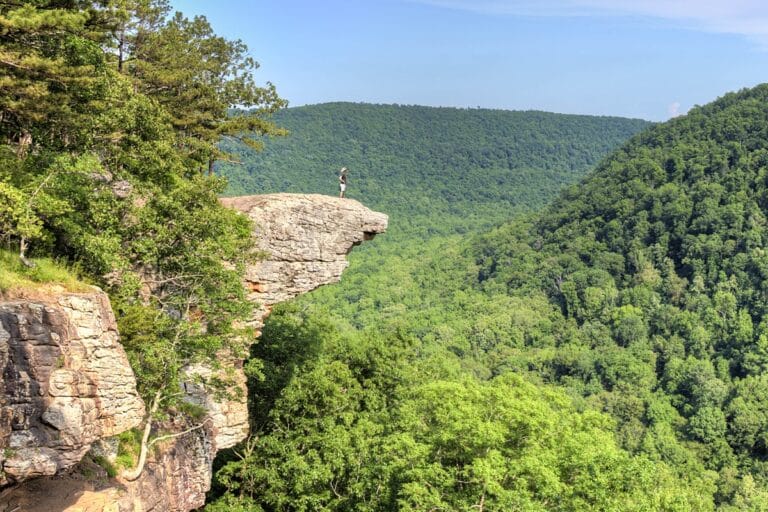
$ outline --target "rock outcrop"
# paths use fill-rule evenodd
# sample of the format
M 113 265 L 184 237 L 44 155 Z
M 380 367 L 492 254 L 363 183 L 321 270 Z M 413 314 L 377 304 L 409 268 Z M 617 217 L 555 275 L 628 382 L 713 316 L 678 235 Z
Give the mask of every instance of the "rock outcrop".
M 0 302 L 0 366 L 4 374 L 0 387 L 0 463 L 2 483 L 19 482 L 34 477 L 54 474 L 79 462 L 94 441 L 115 435 L 138 425 L 143 419 L 145 407 L 136 390 L 136 381 L 123 348 L 118 341 L 115 319 L 106 295 L 97 289 L 90 293 L 52 293 L 43 299 Z
M 238 210 L 254 221 L 256 250 L 263 257 L 248 269 L 245 284 L 256 307 L 250 324 L 260 329 L 272 306 L 325 284 L 337 282 L 347 265 L 346 256 L 352 248 L 387 228 L 387 216 L 367 209 L 357 201 L 318 195 L 275 194 L 222 199 L 223 204 Z M 189 399 L 205 407 L 209 415 L 203 427 L 160 443 L 158 450 L 150 457 L 140 478 L 133 482 L 110 480 L 102 485 L 86 484 L 77 475 L 48 478 L 51 488 L 61 488 L 68 477 L 73 490 L 61 502 L 61 511 L 116 512 L 185 512 L 202 506 L 210 483 L 212 463 L 217 451 L 232 446 L 248 435 L 248 423 L 245 382 L 241 360 L 222 354 L 227 367 L 234 370 L 235 386 L 240 388 L 242 398 L 237 400 L 220 400 L 190 383 L 187 387 Z M 46 479 L 37 479 L 24 484 L 10 493 L 0 494 L 0 512 L 5 512 L 2 504 L 34 512 L 52 511 L 47 503 L 38 508 L 30 494 L 45 486 Z M 185 432 L 190 425 L 165 424 L 163 431 Z M 213 370 L 200 366 L 187 368 L 190 374 L 210 375 Z M 121 418 L 104 422 L 113 425 L 132 423 Z M 67 421 L 59 421 L 50 413 L 53 424 L 70 425 Z M 111 313 L 97 312 L 103 317 L 112 319 Z M 101 427 L 93 431 L 109 432 Z M 101 376 L 93 382 L 104 382 Z M 77 453 L 82 456 L 86 446 Z
M 255 235 L 257 242 L 257 249 L 264 254 L 264 259 L 246 270 L 246 283 L 250 292 L 249 298 L 259 306 L 254 323 L 259 325 L 269 306 L 287 300 L 325 284 L 337 282 L 348 265 L 346 257 L 353 247 L 386 230 L 388 219 L 386 215 L 369 210 L 357 201 L 318 195 L 272 194 L 221 199 L 222 203 L 248 215 L 256 225 Z
M 250 324 L 260 330 L 272 306 L 327 284 L 338 282 L 349 264 L 346 257 L 353 247 L 387 230 L 388 215 L 372 211 L 356 201 L 320 195 L 283 194 L 245 196 L 221 199 L 222 203 L 247 215 L 254 223 L 255 250 L 261 255 L 259 261 L 246 269 L 245 284 L 249 292 L 248 298 L 256 305 Z M 244 439 L 248 432 L 248 413 L 246 399 L 245 377 L 240 371 L 235 377 L 244 398 L 236 401 L 220 401 L 206 395 L 200 389 L 193 399 L 210 410 L 217 434 L 216 445 L 218 449 L 230 447 Z M 211 371 L 197 366 L 191 372 L 206 375 Z M 230 363 L 230 367 L 240 368 L 243 361 L 235 360 Z
M 285 301 L 323 285 L 338 282 L 348 263 L 346 256 L 355 246 L 386 230 L 388 219 L 386 215 L 372 211 L 356 201 L 319 195 L 271 194 L 221 199 L 222 203 L 247 215 L 254 222 L 254 248 L 260 259 L 246 270 L 245 283 L 251 300 L 256 306 L 250 324 L 258 330 L 274 304 Z M 179 493 L 170 492 L 170 501 L 158 502 L 157 508 L 147 508 L 147 501 L 142 502 L 143 510 L 185 511 L 203 505 L 205 488 L 201 494 L 199 482 L 209 484 L 213 459 L 217 451 L 234 445 L 247 437 L 249 427 L 248 418 L 246 378 L 242 371 L 243 361 L 224 353 L 219 356 L 229 370 L 234 369 L 234 386 L 240 388 L 240 399 L 219 399 L 190 382 L 186 387 L 190 400 L 206 408 L 212 428 L 182 437 L 166 446 L 162 452 L 186 453 L 187 460 L 170 471 L 165 469 L 173 460 L 151 462 L 138 484 L 148 489 L 178 489 Z M 187 373 L 210 377 L 212 369 L 197 365 L 187 369 Z M 179 448 L 180 443 L 197 446 L 207 442 L 210 449 L 189 451 L 189 447 Z M 132 491 L 128 493 L 140 496 L 140 492 Z M 210 433 L 211 438 L 199 437 Z

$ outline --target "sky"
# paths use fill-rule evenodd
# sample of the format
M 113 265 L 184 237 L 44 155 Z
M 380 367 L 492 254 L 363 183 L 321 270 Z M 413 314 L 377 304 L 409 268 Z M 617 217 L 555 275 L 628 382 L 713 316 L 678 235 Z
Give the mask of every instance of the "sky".
M 219 35 L 244 41 L 260 66 L 255 75 L 258 83 L 272 82 L 291 106 L 337 101 L 518 110 L 540 110 L 563 113 L 621 116 L 660 121 L 686 112 L 691 106 L 710 102 L 725 93 L 768 81 L 768 0 L 252 0 L 171 0 L 172 7 L 189 16 L 205 15 Z

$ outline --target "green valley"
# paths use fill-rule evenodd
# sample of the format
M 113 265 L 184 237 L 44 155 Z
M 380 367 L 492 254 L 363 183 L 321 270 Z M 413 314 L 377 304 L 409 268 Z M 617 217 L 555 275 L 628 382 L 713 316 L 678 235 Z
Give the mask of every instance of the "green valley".
M 668 122 L 530 111 L 335 102 L 289 108 L 272 83 L 255 83 L 258 66 L 243 41 L 219 36 L 205 17 L 174 13 L 168 0 L 22 0 L 0 3 L 0 355 L 0 511 L 24 510 L 38 501 L 42 508 L 232 512 L 398 511 L 643 512 L 768 512 L 768 83 L 730 93 L 677 117 L 680 101 L 669 104 Z M 612 84 L 622 77 L 566 67 L 565 57 L 540 73 L 565 82 L 588 75 Z M 541 64 L 546 46 L 562 49 L 563 39 L 545 46 L 527 34 L 525 57 L 514 61 L 515 71 L 535 77 L 526 58 Z M 387 226 L 383 215 L 336 197 L 340 167 L 349 167 L 348 197 L 389 216 L 389 233 L 367 242 Z M 551 16 L 509 16 L 495 26 L 509 33 L 509 21 L 538 35 Z M 378 2 L 377 9 L 408 3 L 409 12 L 436 15 L 439 2 Z M 632 31 L 654 15 L 624 16 L 625 38 L 647 44 Z M 320 23 L 274 22 L 287 48 L 291 33 Z M 273 305 L 340 277 L 348 250 L 360 242 L 340 283 Z M 448 9 L 453 23 L 487 19 L 490 13 Z M 287 199 L 284 195 L 223 201 L 221 197 L 274 192 L 325 195 Z M 635 67 L 634 55 L 618 44 L 610 62 Z M 574 39 L 577 22 L 568 16 L 554 16 Z M 593 46 L 574 45 L 585 55 L 607 46 L 596 39 Z M 347 50 L 356 30 L 341 33 Z M 723 35 L 708 29 L 707 42 Z M 301 227 L 294 239 L 286 227 Z
M 546 204 L 563 185 L 574 183 L 610 151 L 649 124 L 642 120 L 589 116 L 561 115 L 551 113 L 344 103 L 332 103 L 281 110 L 274 117 L 274 122 L 290 131 L 290 136 L 266 141 L 263 151 L 257 152 L 241 145 L 236 139 L 225 139 L 220 147 L 239 163 L 222 162 L 219 166 L 220 173 L 229 180 L 228 194 L 287 192 L 338 194 L 337 173 L 343 165 L 350 169 L 349 197 L 360 200 L 370 207 L 387 213 L 391 216 L 389 239 L 428 237 L 438 234 L 473 232 L 509 219 L 513 214 L 536 209 Z
M 353 257 L 354 266 L 341 283 L 277 308 L 253 354 L 265 361 L 265 381 L 250 384 L 255 434 L 243 459 L 231 459 L 218 474 L 219 490 L 230 489 L 211 509 L 274 510 L 468 510 L 480 507 L 503 510 L 761 510 L 768 504 L 764 469 L 762 379 L 764 301 L 762 295 L 763 200 L 768 86 L 726 95 L 677 119 L 648 129 L 614 152 L 580 183 L 566 188 L 551 206 L 481 232 L 426 237 L 408 228 L 389 244 L 385 238 Z M 536 440 L 535 459 L 526 459 L 526 447 L 511 440 L 523 430 Z M 531 423 L 520 424 L 508 398 L 517 395 Z M 532 204 L 503 210 L 507 214 L 529 212 L 541 204 L 534 197 Z M 577 475 L 589 474 L 594 487 L 579 488 Z M 287 175 L 263 165 L 264 180 Z M 580 439 L 569 456 L 557 451 L 574 439 Z M 597 430 L 578 430 L 591 422 L 578 415 L 593 415 Z M 578 432 L 563 425 L 564 415 L 577 420 Z M 629 483 L 611 470 L 634 473 Z M 555 427 L 559 434 L 549 433 L 535 418 Z M 564 446 L 545 445 L 554 436 L 559 436 Z

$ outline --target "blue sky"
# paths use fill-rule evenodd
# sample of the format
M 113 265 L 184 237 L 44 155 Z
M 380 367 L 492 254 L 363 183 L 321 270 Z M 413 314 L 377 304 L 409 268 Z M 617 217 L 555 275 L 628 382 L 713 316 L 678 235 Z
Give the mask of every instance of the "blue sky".
M 476 107 L 635 117 L 662 121 L 697 104 L 707 103 L 726 92 L 768 81 L 768 1 L 759 0 L 400 0 L 171 0 L 173 7 L 189 15 L 206 15 L 216 32 L 231 39 L 242 39 L 261 66 L 256 75 L 258 82 L 272 81 L 291 106 L 337 101 Z

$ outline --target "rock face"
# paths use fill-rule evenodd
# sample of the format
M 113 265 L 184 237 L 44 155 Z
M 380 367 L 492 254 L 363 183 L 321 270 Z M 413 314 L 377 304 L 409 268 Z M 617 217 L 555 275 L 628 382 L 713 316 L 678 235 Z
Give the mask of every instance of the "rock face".
M 264 258 L 248 269 L 245 284 L 257 308 L 250 323 L 259 329 L 271 306 L 328 283 L 337 282 L 347 265 L 346 256 L 353 247 L 387 229 L 387 216 L 370 210 L 356 201 L 318 195 L 275 194 L 222 199 L 223 204 L 241 211 L 255 222 L 254 247 Z M 206 408 L 208 416 L 203 427 L 161 443 L 158 450 L 151 455 L 139 479 L 133 482 L 111 481 L 98 489 L 89 487 L 60 501 L 62 511 L 117 512 L 184 512 L 203 506 L 210 486 L 212 464 L 217 451 L 234 445 L 248 436 L 248 410 L 246 400 L 246 378 L 242 371 L 243 361 L 222 353 L 220 358 L 235 374 L 235 385 L 242 393 L 242 400 L 218 400 L 190 382 L 187 388 L 188 398 Z M 46 479 L 30 481 L 4 497 L 0 492 L 0 512 L 6 502 L 11 512 L 17 506 L 36 502 L 32 496 Z M 69 430 L 75 427 L 65 419 L 69 409 L 62 406 L 47 415 L 48 421 Z M 164 432 L 185 432 L 191 426 L 183 424 L 167 424 L 162 426 Z M 187 368 L 189 374 L 211 375 L 212 370 L 202 366 Z M 27 506 L 20 509 L 35 512 L 54 512 L 48 507 L 36 508 Z M 60 484 L 65 475 L 47 479 L 52 485 Z M 84 488 L 80 480 L 72 479 L 72 488 Z M 98 314 L 113 321 L 111 312 Z M 84 450 L 71 460 L 79 460 Z M 62 378 L 55 382 L 71 382 Z
M 357 245 L 386 230 L 388 219 L 386 215 L 369 210 L 357 201 L 318 195 L 272 194 L 221 199 L 222 203 L 247 215 L 254 223 L 255 250 L 261 255 L 261 260 L 246 269 L 245 285 L 249 291 L 249 298 L 256 306 L 250 323 L 259 330 L 272 305 L 282 302 L 326 284 L 338 282 L 344 269 L 348 266 L 346 255 Z M 247 437 L 249 428 L 247 402 L 246 378 L 242 370 L 243 361 L 224 353 L 219 358 L 229 370 L 234 369 L 235 387 L 239 387 L 242 398 L 237 400 L 220 400 L 191 383 L 186 386 L 189 399 L 206 408 L 210 421 L 210 429 L 200 430 L 178 439 L 164 447 L 160 460 L 152 460 L 139 482 L 127 486 L 134 502 L 133 508 L 125 506 L 127 497 L 122 501 L 120 510 L 167 511 L 184 511 L 203 506 L 205 492 L 209 489 L 212 463 L 217 451 L 234 445 Z M 212 369 L 197 365 L 187 369 L 188 374 L 211 375 Z M 174 451 L 178 456 L 167 456 Z
M 225 198 L 221 200 L 224 205 L 236 209 L 249 217 L 254 223 L 255 248 L 263 258 L 246 270 L 245 284 L 249 292 L 248 298 L 256 305 L 251 324 L 259 330 L 272 306 L 327 284 L 338 282 L 349 263 L 346 258 L 353 247 L 387 230 L 388 215 L 372 211 L 356 201 L 320 195 L 286 194 L 271 194 Z M 248 413 L 245 398 L 239 401 L 217 401 L 198 392 L 194 399 L 210 411 L 217 431 L 216 446 L 221 449 L 233 446 L 248 435 Z M 240 373 L 236 378 L 246 397 L 245 376 Z M 197 368 L 193 371 L 205 374 L 207 369 Z M 235 367 L 241 366 L 243 361 L 232 361 Z
M 386 230 L 388 219 L 386 215 L 369 210 L 357 201 L 318 195 L 272 194 L 221 199 L 222 203 L 248 215 L 256 225 L 255 236 L 258 242 L 257 249 L 264 253 L 265 259 L 248 269 L 246 279 L 252 301 L 265 308 L 271 305 L 284 301 L 328 283 L 338 282 L 344 269 L 348 266 L 346 256 L 352 248 Z M 263 308 L 255 319 L 256 324 L 261 322 Z
M 211 428 L 195 430 L 184 436 L 158 445 L 155 455 L 145 468 L 141 478 L 134 482 L 108 478 L 103 468 L 86 459 L 74 472 L 28 480 L 16 488 L 12 487 L 0 492 L 0 512 L 155 512 L 188 511 L 199 507 L 205 502 L 205 494 L 210 488 L 211 474 L 210 465 L 206 463 L 212 456 L 211 440 L 213 435 Z M 161 427 L 165 430 L 185 431 L 190 425 L 166 423 Z
M 2 483 L 19 482 L 32 477 L 54 474 L 79 462 L 95 440 L 115 435 L 136 426 L 142 421 L 145 409 L 136 391 L 136 381 L 118 337 L 114 316 L 106 295 L 97 288 L 91 294 L 58 293 L 47 296 L 45 300 L 19 300 L 0 303 L 0 364 L 3 374 L 0 390 L 0 461 Z
M 203 428 L 193 430 L 182 436 L 160 443 L 157 447 L 139 479 L 132 482 L 122 481 L 116 486 L 111 486 L 101 490 L 99 494 L 104 495 L 117 494 L 117 499 L 106 500 L 106 504 L 113 507 L 115 512 L 184 512 L 196 509 L 204 505 L 205 496 L 211 485 L 212 471 L 212 462 L 216 452 L 213 445 L 214 433 L 210 423 L 206 423 Z M 177 419 L 177 423 L 167 422 L 161 426 L 163 431 L 180 432 L 188 430 L 191 425 Z M 69 512 L 80 512 L 81 503 L 75 502 L 65 509 Z M 112 512 L 105 508 L 93 512 Z

